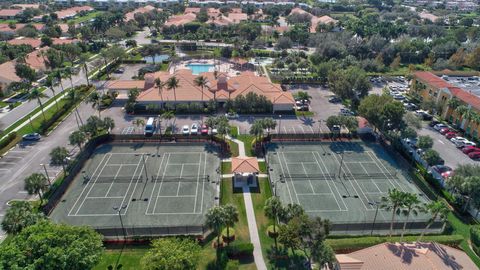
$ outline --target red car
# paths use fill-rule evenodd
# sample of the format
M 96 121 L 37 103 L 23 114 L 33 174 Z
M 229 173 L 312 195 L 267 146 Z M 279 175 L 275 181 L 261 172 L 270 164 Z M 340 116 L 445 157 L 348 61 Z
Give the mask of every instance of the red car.
M 201 130 L 201 135 L 208 135 L 208 127 L 206 125 L 202 125 Z
M 468 154 L 474 152 L 480 152 L 480 148 L 479 148 L 475 146 L 464 146 L 466 147 L 462 148 L 462 152 L 465 154 Z
M 454 138 L 454 137 L 458 136 L 458 134 L 454 132 L 449 132 L 445 134 L 445 137 L 448 139 Z
M 477 152 L 472 152 L 467 155 L 470 157 L 470 158 L 475 160 L 480 159 L 480 151 L 475 151 Z
M 450 133 L 448 132 L 453 132 L 455 131 L 448 128 L 444 128 L 440 130 L 440 133 L 444 135 L 445 134 Z

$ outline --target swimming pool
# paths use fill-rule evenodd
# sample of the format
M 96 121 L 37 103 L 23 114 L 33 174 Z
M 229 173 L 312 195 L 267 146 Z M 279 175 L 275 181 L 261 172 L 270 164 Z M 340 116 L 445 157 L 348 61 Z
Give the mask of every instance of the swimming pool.
M 186 66 L 192 70 L 192 74 L 194 75 L 198 75 L 203 72 L 206 72 L 213 71 L 214 65 L 212 64 L 187 64 Z

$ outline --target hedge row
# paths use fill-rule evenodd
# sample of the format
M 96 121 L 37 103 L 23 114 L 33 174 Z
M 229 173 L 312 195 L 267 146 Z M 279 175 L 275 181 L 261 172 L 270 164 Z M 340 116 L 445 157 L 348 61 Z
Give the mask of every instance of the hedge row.
M 229 258 L 249 257 L 253 255 L 253 253 L 254 247 L 252 243 L 239 242 L 237 243 L 233 243 L 226 247 L 225 248 L 226 251 Z
M 356 250 L 365 248 L 376 245 L 381 243 L 390 242 L 399 242 L 400 237 L 396 236 L 391 238 L 387 236 L 375 236 L 371 237 L 346 238 L 336 239 L 327 239 L 326 242 L 335 250 Z M 430 242 L 431 241 L 451 246 L 458 246 L 463 239 L 464 239 L 462 235 L 427 235 L 422 238 L 422 241 Z M 405 242 L 412 242 L 417 240 L 419 236 L 412 235 L 410 236 L 405 236 L 403 240 Z
M 478 226 L 472 226 L 470 229 L 470 237 L 472 244 L 477 245 L 475 246 L 480 247 L 480 226 L 476 225 Z
M 1 141 L 0 142 L 0 149 L 2 149 L 7 146 L 13 141 L 17 138 L 17 134 L 16 132 L 12 132 L 7 135 L 6 139 L 5 139 Z

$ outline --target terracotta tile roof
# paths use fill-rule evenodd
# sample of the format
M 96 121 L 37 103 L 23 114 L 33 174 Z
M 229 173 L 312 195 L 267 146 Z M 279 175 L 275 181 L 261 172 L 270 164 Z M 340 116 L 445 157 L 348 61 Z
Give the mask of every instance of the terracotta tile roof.
M 57 38 L 53 38 L 52 40 L 52 44 L 55 45 L 59 45 L 75 43 L 79 42 L 79 40 L 77 39 L 73 39 Z
M 22 78 L 20 78 L 16 75 L 15 68 L 16 63 L 13 61 L 9 61 L 2 64 L 0 64 L 0 82 L 2 82 L 8 84 L 14 82 L 20 82 Z
M 41 43 L 41 41 L 40 39 L 32 38 L 15 38 L 17 39 L 13 39 L 6 42 L 9 44 L 14 45 L 29 45 L 34 48 L 36 48 L 40 47 Z
M 150 5 L 146 5 L 148 6 L 140 7 L 132 11 L 125 14 L 125 21 L 135 20 L 134 19 L 134 15 L 138 13 L 146 13 L 156 9 L 152 6 Z M 158 10 L 161 11 L 161 9 Z
M 112 80 L 107 83 L 106 86 L 109 90 L 117 90 L 134 89 L 136 88 L 140 90 L 144 89 L 145 81 L 139 80 Z
M 209 24 L 213 24 L 219 26 L 224 26 L 235 23 L 227 17 L 221 15 L 219 16 L 212 16 L 208 19 L 206 23 Z
M 423 11 L 419 13 L 419 17 L 423 19 L 427 19 L 431 21 L 431 22 L 435 22 L 439 17 L 427 12 Z
M 173 25 L 178 26 L 193 22 L 196 18 L 196 15 L 193 13 L 186 13 L 188 14 L 176 15 L 172 16 L 165 22 L 165 26 L 171 26 Z
M 0 17 L 12 17 L 17 15 L 23 12 L 23 10 L 21 9 L 0 9 Z
M 424 270 L 433 269 L 438 270 L 465 269 L 478 269 L 473 262 L 463 251 L 436 243 L 415 243 L 413 244 L 383 243 L 341 256 L 336 256 L 341 269 L 381 270 L 388 269 L 416 270 L 420 269 Z M 363 262 L 362 267 L 358 268 L 361 262 Z
M 313 16 L 313 15 L 306 11 L 300 8 L 296 7 L 297 8 L 293 8 L 290 13 L 289 15 L 296 14 L 309 14 Z
M 18 23 L 16 24 L 14 29 L 10 28 L 9 24 L 5 23 L 0 23 L 0 32 L 11 33 L 12 33 L 24 28 L 27 24 Z M 38 23 L 33 23 L 29 25 L 31 25 L 38 31 L 42 31 L 45 26 L 44 24 Z
M 63 33 L 67 33 L 69 28 L 68 25 L 69 24 L 58 24 L 58 25 L 60 28 L 62 32 Z
M 77 7 L 73 7 L 62 10 L 55 12 L 57 15 L 59 19 L 63 19 L 73 17 L 77 15 L 77 13 L 84 11 L 91 11 L 95 10 L 91 7 L 89 6 L 75 6 Z
M 414 77 L 415 77 L 423 82 L 432 86 L 439 89 L 442 88 L 455 87 L 446 81 L 430 72 L 426 71 L 418 71 L 414 73 Z
M 184 14 L 191 13 L 195 13 L 195 14 L 200 12 L 201 8 L 197 7 L 187 7 L 184 12 Z
M 11 6 L 13 7 L 17 7 L 23 9 L 23 10 L 29 8 L 33 9 L 37 9 L 41 6 L 38 4 L 15 4 Z
M 327 15 L 319 17 L 315 16 L 308 12 L 300 8 L 295 8 L 291 10 L 290 15 L 295 14 L 309 14 L 311 17 L 311 22 L 310 31 L 311 33 L 315 33 L 316 32 L 316 28 L 319 23 L 326 24 L 336 24 L 338 21 L 334 19 Z
M 36 50 L 26 55 L 25 60 L 26 64 L 27 64 L 33 69 L 37 71 L 42 70 L 46 70 L 46 64 L 44 60 L 44 56 L 43 58 L 40 53 L 41 51 L 45 51 L 49 49 L 49 47 L 45 47 L 38 50 Z
M 233 23 L 237 24 L 248 19 L 248 17 L 246 13 L 230 13 L 229 12 L 228 17 Z
M 245 174 L 243 173 L 250 174 L 256 173 L 260 172 L 257 158 L 253 157 L 234 157 L 231 159 L 232 167 L 232 172 L 236 174 Z

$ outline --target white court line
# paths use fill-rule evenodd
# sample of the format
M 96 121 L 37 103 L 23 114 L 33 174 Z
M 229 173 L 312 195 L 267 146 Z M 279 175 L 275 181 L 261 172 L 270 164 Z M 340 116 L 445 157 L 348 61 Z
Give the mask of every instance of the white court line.
M 120 199 L 125 197 L 122 196 L 106 197 L 99 197 L 93 196 L 95 197 L 87 197 L 84 199 Z
M 378 157 L 375 156 L 377 155 L 373 155 L 369 153 L 370 158 L 372 158 L 372 160 L 378 160 L 378 162 L 376 165 L 380 170 L 386 177 L 387 179 L 393 187 L 397 186 L 395 184 L 396 181 L 392 181 L 393 176 L 392 177 L 389 173 L 388 176 L 382 169 L 379 165 L 380 163 L 387 173 L 388 171 L 388 170 L 378 158 Z M 401 185 L 397 183 L 397 185 L 403 192 L 407 191 Z M 393 179 L 393 180 L 397 180 L 398 179 Z
M 313 194 L 315 194 L 315 191 L 312 184 L 310 179 L 308 180 L 309 182 L 309 184 L 311 188 Z M 305 167 L 303 163 L 301 164 L 305 174 L 307 177 L 308 179 L 308 174 Z
M 108 195 L 114 183 L 114 181 L 118 176 L 119 173 L 122 168 L 122 165 L 120 165 L 114 177 L 114 179 L 112 179 L 112 181 L 106 193 L 105 197 L 108 197 Z
M 198 163 L 169 163 L 169 165 L 184 166 L 184 165 L 199 166 L 201 165 L 200 162 Z
M 18 164 L 15 162 L 10 162 L 0 161 L 0 164 Z
M 141 179 L 142 175 L 142 173 L 146 165 L 145 166 L 141 166 L 141 169 L 137 177 L 133 190 L 129 199 L 127 202 L 127 206 L 123 214 L 121 215 L 126 215 L 127 212 L 132 199 L 137 187 L 139 179 Z M 124 196 L 126 196 L 125 197 L 121 204 L 122 206 L 124 203 L 124 201 L 130 189 L 131 184 L 133 183 L 134 177 L 132 177 L 131 181 Z M 149 157 L 148 155 L 145 159 L 142 155 L 142 158 L 139 159 L 139 165 L 143 159 L 145 165 L 147 162 Z M 148 182 L 148 178 L 147 178 L 144 180 Z
M 77 198 L 77 199 L 74 204 L 70 210 L 68 214 L 68 216 L 71 216 L 71 213 L 80 199 L 87 188 L 89 186 L 90 182 L 89 180 L 82 191 Z M 103 163 L 104 159 L 108 156 L 110 156 L 111 155 L 107 154 L 103 156 L 103 157 L 92 174 L 91 176 L 94 176 L 102 163 Z M 78 211 L 74 214 L 76 215 L 78 212 Z M 91 178 L 89 179 L 91 180 Z
M 372 164 L 377 164 L 373 161 L 345 161 L 342 163 L 347 164 L 359 164 L 363 163 Z
M 163 164 L 164 159 L 166 155 L 167 154 L 163 154 L 162 157 L 161 162 L 158 168 L 154 184 L 152 191 L 149 198 L 147 208 L 145 212 L 146 215 L 150 215 L 148 214 L 148 210 L 150 209 L 150 204 L 153 198 L 153 196 L 156 186 L 157 181 L 159 177 L 159 173 Z
M 203 204 L 205 188 L 205 181 L 202 181 L 202 188 L 201 203 L 200 201 L 201 205 L 201 208 L 200 213 L 203 213 Z M 207 156 L 204 151 L 203 153 L 204 155 L 204 169 L 203 174 L 204 176 L 206 172 Z M 221 179 L 220 180 L 221 182 Z
M 283 158 L 285 162 L 286 168 L 286 169 L 288 173 L 289 178 L 291 179 L 291 174 L 289 169 L 288 164 L 286 160 L 285 156 L 282 151 Z M 293 181 L 290 181 L 292 185 L 293 190 L 297 199 L 297 203 L 300 204 L 296 189 L 294 185 Z M 286 179 L 285 181 L 287 184 L 288 187 L 288 182 Z
M 196 210 L 197 200 L 198 188 L 198 184 L 200 173 L 201 166 L 198 166 L 197 175 L 196 187 L 195 192 L 195 193 L 194 211 L 193 211 L 195 214 Z M 202 155 L 200 155 L 200 158 L 199 163 L 201 163 Z
M 289 165 L 296 165 L 311 164 L 318 164 L 315 162 L 288 162 Z M 307 152 L 302 152 L 305 153 L 309 153 Z
M 133 163 L 130 163 L 126 164 L 108 164 L 105 166 L 137 166 L 138 164 Z
M 283 177 L 284 176 L 286 175 L 282 162 L 283 162 L 281 156 L 280 157 L 281 153 L 280 155 L 281 152 L 279 152 L 278 151 L 277 156 L 281 169 Z M 293 200 L 290 189 L 289 190 L 288 184 L 285 179 L 285 182 L 289 195 L 291 202 L 292 204 L 293 202 Z M 280 184 L 278 183 L 280 182 L 277 182 L 273 184 L 277 185 Z
M 153 209 L 152 214 L 155 214 L 156 204 L 157 206 L 158 198 L 159 194 L 160 194 L 163 183 L 164 178 L 167 170 L 168 168 L 169 160 L 171 155 L 172 154 L 168 153 L 168 157 L 166 163 L 162 176 L 161 181 L 159 185 L 159 188 L 155 199 L 155 203 Z
M 307 126 L 310 130 L 313 135 L 315 133 L 312 127 L 313 126 Z
M 335 196 L 330 192 L 326 193 L 299 193 L 298 195 L 304 196 L 308 196 L 323 195 L 330 195 Z
M 16 159 L 23 159 L 24 157 L 9 156 L 5 156 L 2 158 Z
M 158 196 L 158 198 L 192 198 L 196 196 L 194 195 L 182 195 L 180 196 L 176 195 L 178 196 L 170 195 L 161 195 L 163 196 Z
M 326 166 L 326 165 L 318 152 L 313 152 L 312 151 L 315 160 L 317 163 L 317 165 L 324 174 L 325 174 L 326 171 L 328 175 L 328 170 Z M 334 182 L 333 184 L 336 190 L 342 201 L 342 202 L 346 209 L 347 212 L 348 210 L 348 208 L 342 196 L 339 191 L 337 186 L 336 186 Z M 325 169 L 325 172 L 324 171 L 321 167 L 316 156 L 315 157 L 315 153 L 318 155 Z M 342 209 L 335 195 L 333 196 L 336 202 L 339 209 L 342 210 Z M 327 181 L 327 184 L 329 188 L 331 193 L 334 194 L 333 190 L 330 185 L 329 181 Z M 334 181 L 335 180 L 334 178 L 330 176 L 330 180 Z
M 8 169 L 4 168 L 0 168 L 0 171 L 10 171 L 11 169 L 12 168 Z
M 369 181 L 374 184 L 378 191 L 381 192 L 381 190 L 375 182 L 370 178 Z M 364 172 L 368 174 L 368 172 L 364 166 L 363 167 L 362 163 L 359 163 L 359 164 L 362 168 L 364 171 Z
M 177 188 L 177 192 L 176 196 L 178 197 L 178 196 L 180 189 L 181 181 L 179 181 L 178 184 Z M 180 172 L 180 174 L 179 178 L 181 179 L 182 175 L 183 175 L 184 165 L 182 164 Z M 198 179 L 198 176 L 197 177 Z
M 288 133 L 288 132 L 285 126 L 283 126 L 284 131 L 287 135 Z
M 441 144 L 445 144 L 442 140 L 438 139 L 437 141 L 441 143 Z

